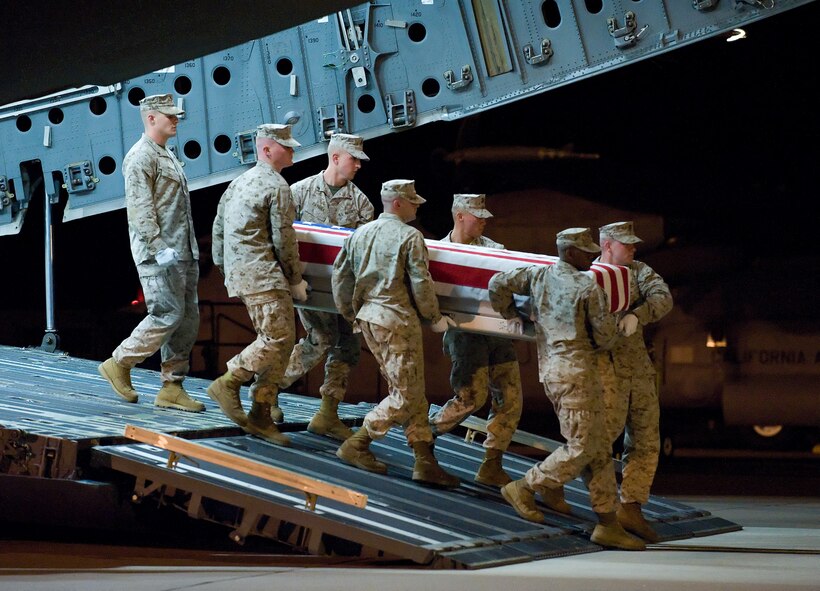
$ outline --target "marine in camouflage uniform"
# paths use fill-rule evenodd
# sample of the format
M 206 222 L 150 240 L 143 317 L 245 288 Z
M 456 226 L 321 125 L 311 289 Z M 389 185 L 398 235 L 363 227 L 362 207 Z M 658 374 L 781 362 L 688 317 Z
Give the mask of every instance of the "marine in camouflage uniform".
M 228 296 L 242 298 L 258 336 L 255 340 L 227 363 L 228 371 L 208 388 L 208 392 L 228 416 L 248 432 L 280 445 L 289 445 L 289 439 L 279 432 L 271 418 L 271 407 L 278 394 L 277 384 L 284 372 L 295 338 L 293 298 L 306 293 L 306 285 L 301 275 L 295 231 L 292 226 L 295 214 L 288 185 L 280 173 L 283 168 L 292 164 L 293 148 L 300 145 L 291 135 L 290 126 L 266 124 L 257 129 L 257 164 L 232 182 L 221 198 L 213 225 L 212 242 L 214 262 L 224 274 Z M 250 390 L 252 405 L 250 413 L 245 417 L 239 398 L 239 385 L 255 377 Z
M 160 350 L 162 387 L 155 398 L 155 406 L 198 412 L 205 410 L 205 405 L 190 398 L 181 385 L 190 368 L 190 354 L 198 333 L 199 319 L 197 288 L 199 273 L 198 263 L 199 253 L 193 225 L 187 180 L 181 164 L 165 144 L 175 135 L 179 116 L 185 112 L 175 106 L 171 94 L 149 96 L 140 101 L 140 110 L 145 132 L 124 157 L 125 195 L 131 250 L 145 299 L 147 315 L 124 341 L 114 351 L 111 357 L 99 366 L 99 372 L 112 386 L 115 392 L 128 402 L 137 402 L 138 396 L 131 383 L 130 369 Z
M 489 392 L 491 396 L 491 410 L 487 426 L 487 437 L 484 443 L 485 457 L 475 477 L 477 482 L 493 486 L 503 486 L 512 480 L 502 468 L 502 454 L 508 448 L 522 414 L 522 390 L 520 372 L 514 345 L 511 339 L 476 334 L 452 329 L 446 332 L 443 339 L 443 350 L 452 360 L 450 382 L 455 394 L 439 411 L 429 418 L 434 435 L 447 433 L 482 407 L 486 401 Z M 486 196 L 482 194 L 455 194 L 452 208 L 454 228 L 441 242 L 453 242 L 502 250 L 504 246 L 483 235 L 486 220 L 494 216 L 485 207 Z
M 612 347 L 617 335 L 615 317 L 610 313 L 606 296 L 593 278 L 582 272 L 590 268 L 593 254 L 600 251 L 587 228 L 570 228 L 557 234 L 559 261 L 549 266 L 530 266 L 495 275 L 489 282 L 490 301 L 494 309 L 507 319 L 517 316 L 513 294 L 531 296 L 538 349 L 539 377 L 554 408 L 566 443 L 530 469 L 522 479 L 513 481 L 502 488 L 502 495 L 524 519 L 542 523 L 544 516 L 535 506 L 534 495 L 537 491 L 551 509 L 567 514 L 571 511 L 563 496 L 563 484 L 581 475 L 588 488 L 592 507 L 600 520 L 591 537 L 593 543 L 625 549 L 644 549 L 643 542 L 624 531 L 616 519 L 617 490 L 610 443 L 606 435 L 602 387 L 597 370 L 596 349 Z
M 285 389 L 307 373 L 327 355 L 323 383 L 319 390 L 322 397 L 322 405 L 307 426 L 309 432 L 325 435 L 343 441 L 353 433 L 338 417 L 338 403 L 344 400 L 351 368 L 359 362 L 361 345 L 359 335 L 353 333 L 351 326 L 341 315 L 299 308 L 297 312 L 307 335 L 294 346 L 284 377 L 279 384 L 280 389 Z M 293 184 L 290 188 L 297 219 L 307 222 L 351 228 L 357 228 L 373 219 L 374 207 L 365 195 L 352 181 L 363 160 L 369 160 L 363 149 L 362 137 L 348 134 L 334 134 L 330 139 L 328 147 L 328 166 L 326 170 Z
M 620 497 L 622 505 L 618 513 L 619 520 L 626 529 L 653 543 L 659 541 L 657 534 L 642 514 L 641 506 L 647 503 L 657 467 L 660 448 L 659 421 L 660 414 L 655 370 L 646 348 L 642 326 L 658 321 L 672 310 L 673 302 L 669 287 L 651 267 L 633 259 L 637 244 L 643 241 L 634 234 L 632 222 L 617 222 L 599 228 L 602 262 L 627 266 L 630 271 L 630 301 L 628 310 L 618 324 L 630 334 L 621 334 L 613 348 L 599 355 L 599 367 L 603 383 L 609 437 L 613 443 L 624 433 L 622 461 L 623 467 Z
M 375 458 L 369 447 L 373 439 L 383 438 L 392 425 L 401 425 L 415 456 L 413 480 L 438 486 L 457 487 L 460 481 L 440 468 L 430 445 L 433 439 L 427 416 L 429 407 L 424 390 L 424 363 L 420 317 L 433 323 L 433 330 L 444 332 L 451 322 L 440 314 L 433 281 L 428 270 L 428 253 L 422 234 L 406 223 L 414 219 L 419 205 L 426 201 L 415 192 L 414 181 L 394 180 L 383 184 L 381 194 L 384 210 L 378 219 L 361 227 L 346 239 L 334 265 L 332 283 L 334 300 L 340 312 L 351 325 L 360 329 L 389 386 L 389 395 L 365 416 L 362 427 L 339 447 L 336 455 L 344 461 L 362 469 L 382 473 L 387 471 L 386 465 Z

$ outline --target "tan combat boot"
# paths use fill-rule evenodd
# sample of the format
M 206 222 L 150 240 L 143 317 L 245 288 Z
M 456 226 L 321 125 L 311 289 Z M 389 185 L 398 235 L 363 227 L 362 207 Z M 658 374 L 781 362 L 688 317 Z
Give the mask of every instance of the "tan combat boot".
M 550 509 L 556 512 L 568 515 L 572 514 L 571 506 L 566 501 L 564 495 L 564 489 L 562 486 L 554 489 L 548 488 L 543 488 L 540 493 L 543 501 Z
M 626 532 L 617 520 L 615 512 L 597 514 L 599 522 L 595 527 L 590 539 L 594 543 L 598 544 L 605 547 L 614 548 L 625 550 L 645 550 L 646 547 L 644 541 Z
M 383 474 L 387 474 L 387 465 L 377 460 L 375 456 L 369 448 L 369 446 L 372 440 L 366 428 L 363 426 L 337 448 L 336 456 L 345 462 L 363 470 Z
M 279 391 L 278 386 L 258 386 L 256 382 L 250 387 L 249 398 L 251 402 L 258 399 L 266 400 L 270 401 L 271 407 L 271 419 L 275 422 L 280 423 L 284 421 L 284 413 L 278 405 L 278 401 Z
M 528 484 L 524 478 L 512 481 L 501 488 L 501 493 L 504 499 L 513 507 L 520 517 L 533 522 L 540 523 L 544 523 L 544 515 L 537 509 L 534 498 L 535 492 Z
M 412 444 L 415 460 L 412 477 L 412 480 L 420 483 L 449 489 L 458 487 L 461 481 L 455 476 L 442 469 L 434 456 L 429 442 L 425 442 L 419 441 Z
M 283 412 L 279 406 L 278 401 L 279 392 L 278 388 L 271 398 L 271 417 L 273 421 L 279 423 L 283 422 L 284 418 Z
M 640 504 L 636 502 L 622 504 L 616 513 L 618 521 L 625 530 L 640 537 L 647 542 L 652 543 L 659 543 L 659 536 L 646 520 L 642 513 Z
M 353 435 L 353 431 L 341 421 L 338 416 L 338 410 L 339 400 L 331 396 L 326 395 L 322 395 L 322 401 L 319 409 L 312 418 L 307 427 L 307 431 L 319 435 L 325 435 L 329 437 L 340 441 L 344 441 Z
M 241 403 L 240 398 L 240 388 L 242 384 L 241 380 L 228 371 L 211 384 L 207 389 L 207 393 L 211 399 L 215 401 L 219 406 L 224 414 L 234 422 L 241 427 L 245 426 L 248 420 Z
M 487 448 L 485 454 L 483 461 L 478 470 L 474 479 L 476 482 L 490 486 L 501 487 L 512 481 L 512 479 L 504 470 L 502 464 L 503 451 L 498 449 Z
M 130 373 L 130 368 L 124 367 L 120 365 L 111 357 L 98 366 L 98 370 L 101 376 L 109 382 L 115 392 L 127 402 L 135 404 L 138 400 L 138 394 L 134 389 L 131 382 Z
M 242 428 L 248 433 L 280 446 L 288 447 L 292 444 L 290 438 L 281 432 L 271 418 L 271 407 L 270 403 L 253 401 L 250 411 L 247 416 L 247 422 Z
M 184 389 L 181 382 L 165 382 L 157 394 L 154 405 L 159 407 L 176 409 L 191 412 L 201 412 L 205 410 L 204 404 L 191 398 Z

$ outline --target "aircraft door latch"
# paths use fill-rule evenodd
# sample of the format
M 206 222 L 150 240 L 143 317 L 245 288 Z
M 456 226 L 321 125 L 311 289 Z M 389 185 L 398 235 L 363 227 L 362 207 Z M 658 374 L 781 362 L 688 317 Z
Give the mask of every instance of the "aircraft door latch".
M 464 88 L 471 84 L 473 77 L 470 65 L 467 64 L 462 67 L 461 72 L 461 78 L 456 81 L 456 76 L 453 70 L 448 70 L 443 75 L 449 90 L 459 90 Z
M 416 119 L 415 95 L 413 90 L 406 90 L 404 93 L 404 98 L 403 102 L 394 102 L 392 94 L 387 94 L 385 100 L 389 126 L 393 129 L 414 126 Z
M 96 185 L 101 180 L 95 176 L 92 165 L 90 161 L 82 161 L 66 165 L 63 169 L 63 176 L 65 183 L 61 186 L 70 194 L 81 193 L 90 191 L 96 189 Z
M 633 12 L 629 11 L 625 13 L 625 25 L 619 29 L 616 17 L 611 17 L 607 19 L 607 25 L 610 33 L 614 40 L 616 48 L 623 49 L 632 46 L 643 37 L 643 36 L 650 26 L 646 25 L 636 32 L 637 26 L 636 16 Z
M 553 49 L 551 47 L 551 42 L 548 38 L 541 41 L 541 51 L 539 54 L 535 54 L 531 44 L 526 44 L 523 48 L 523 54 L 526 61 L 531 65 L 537 65 L 547 63 L 554 53 Z
M 7 178 L 4 176 L 0 176 L 0 212 L 2 212 L 5 207 L 9 206 L 11 201 L 15 197 L 12 193 L 8 191 L 8 187 L 9 189 Z
M 332 107 L 322 107 L 318 108 L 319 126 L 321 130 L 321 141 L 329 141 L 330 137 L 335 133 L 345 133 L 345 112 L 343 103 L 339 103 Z

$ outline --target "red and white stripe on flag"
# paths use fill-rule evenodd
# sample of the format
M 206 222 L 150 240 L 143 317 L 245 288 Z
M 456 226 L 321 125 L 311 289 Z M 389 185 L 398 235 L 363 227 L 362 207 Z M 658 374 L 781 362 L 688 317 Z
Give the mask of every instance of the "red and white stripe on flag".
M 557 262 L 557 257 L 506 250 L 499 250 L 431 240 L 426 240 L 430 258 L 430 272 L 436 284 L 436 291 L 440 299 L 442 311 L 448 311 L 499 317 L 491 308 L 487 289 L 490 278 L 497 273 L 531 265 L 549 265 Z M 330 292 L 330 278 L 333 264 L 345 238 L 354 230 L 300 222 L 296 222 L 294 226 L 299 244 L 300 259 L 304 267 L 303 272 L 314 291 Z M 629 291 L 628 268 L 619 266 L 597 263 L 587 272 L 594 276 L 608 297 L 611 311 L 618 312 L 627 309 L 629 301 Z

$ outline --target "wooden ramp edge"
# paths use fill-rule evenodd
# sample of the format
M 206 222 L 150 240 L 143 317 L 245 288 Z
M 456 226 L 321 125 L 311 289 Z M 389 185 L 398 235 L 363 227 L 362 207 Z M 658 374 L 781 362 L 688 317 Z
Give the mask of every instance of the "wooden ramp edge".
M 175 467 L 177 454 L 207 462 L 284 485 L 303 492 L 306 496 L 308 509 L 314 510 L 317 496 L 323 497 L 360 508 L 366 507 L 368 499 L 367 495 L 350 489 L 334 485 L 290 471 L 281 469 L 247 458 L 226 452 L 209 448 L 194 442 L 131 425 L 126 425 L 124 434 L 128 438 L 172 452 L 169 458 L 169 468 Z

